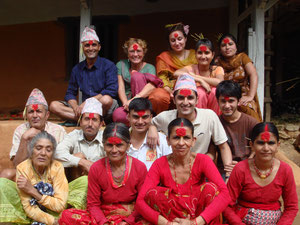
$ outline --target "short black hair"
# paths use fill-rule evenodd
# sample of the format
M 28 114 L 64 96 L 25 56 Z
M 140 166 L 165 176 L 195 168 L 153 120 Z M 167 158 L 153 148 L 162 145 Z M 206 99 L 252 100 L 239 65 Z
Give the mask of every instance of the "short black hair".
M 241 88 L 239 84 L 238 83 L 231 80 L 225 80 L 221 82 L 217 85 L 216 92 L 216 97 L 218 100 L 220 96 L 236 97 L 238 100 L 240 99 L 242 94 L 241 92 Z
M 208 47 L 212 52 L 214 52 L 214 48 L 213 44 L 209 39 L 205 38 L 199 40 L 198 41 L 195 46 L 195 51 L 197 51 L 200 45 L 204 45 Z
M 175 126 L 180 126 L 182 122 L 183 124 L 183 125 L 190 128 L 192 132 L 193 137 L 194 135 L 194 127 L 192 123 L 188 119 L 182 118 L 178 117 L 180 118 L 177 118 L 171 121 L 168 126 L 168 136 L 169 138 L 172 131 Z
M 137 111 L 136 112 L 138 111 L 145 110 L 150 110 L 150 113 L 153 114 L 153 112 L 152 103 L 146 98 L 134 98 L 130 103 L 128 108 L 130 113 L 131 110 Z

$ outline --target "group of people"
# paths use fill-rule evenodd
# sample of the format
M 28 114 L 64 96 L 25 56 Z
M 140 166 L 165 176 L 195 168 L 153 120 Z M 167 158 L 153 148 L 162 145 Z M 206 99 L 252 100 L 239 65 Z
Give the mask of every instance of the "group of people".
M 82 34 L 81 43 L 86 59 L 73 68 L 65 100 L 50 102 L 50 111 L 67 120 L 78 121 L 80 127 L 67 134 L 61 126 L 47 121 L 49 115 L 48 104 L 41 91 L 34 88 L 27 101 L 24 112 L 27 122 L 15 129 L 10 157 L 16 168 L 3 170 L 0 174 L 0 222 L 42 224 L 121 224 L 197 225 L 206 224 L 280 224 L 285 225 L 292 224 L 298 210 L 298 201 L 294 177 L 290 166 L 274 157 L 280 144 L 278 131 L 274 124 L 262 122 L 256 94 L 257 84 L 257 74 L 254 66 L 246 54 L 237 52 L 236 39 L 231 35 L 223 35 L 219 41 L 221 55 L 214 60 L 215 52 L 211 41 L 204 38 L 199 39 L 194 50 L 185 49 L 189 26 L 180 23 L 167 25 L 167 35 L 170 50 L 162 53 L 157 58 L 156 67 L 143 61 L 147 48 L 146 41 L 130 37 L 123 47 L 129 59 L 119 61 L 116 66 L 108 60 L 97 55 L 101 48 L 99 39 L 94 29 L 87 27 Z M 79 87 L 82 92 L 82 104 L 76 100 Z M 280 200 L 281 196 L 284 204 L 282 210 Z

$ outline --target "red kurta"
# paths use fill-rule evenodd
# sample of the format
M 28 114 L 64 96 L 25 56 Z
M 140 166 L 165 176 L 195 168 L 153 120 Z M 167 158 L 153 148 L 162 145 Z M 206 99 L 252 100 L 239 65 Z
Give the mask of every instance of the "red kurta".
M 107 221 L 101 208 L 101 204 L 116 204 L 131 203 L 136 201 L 137 196 L 140 189 L 144 182 L 147 172 L 146 166 L 141 162 L 133 157 L 132 160 L 131 170 L 128 179 L 124 186 L 115 189 L 112 185 L 106 170 L 105 161 L 106 158 L 103 158 L 94 163 L 91 167 L 88 177 L 87 209 L 91 214 L 98 224 L 103 224 Z M 133 211 L 133 213 L 125 220 L 130 224 L 134 223 L 135 218 L 138 214 L 137 211 Z
M 243 224 L 241 218 L 234 211 L 232 207 L 237 203 L 242 207 L 259 209 L 264 210 L 276 210 L 280 209 L 280 204 L 279 199 L 281 195 L 284 202 L 284 211 L 277 225 L 291 225 L 298 211 L 298 201 L 295 182 L 292 170 L 289 165 L 281 161 L 280 162 L 280 166 L 274 179 L 271 183 L 263 187 L 259 185 L 253 180 L 247 159 L 237 164 L 234 168 L 232 172 L 227 185 L 232 199 L 231 205 L 223 212 L 230 224 Z
M 202 154 L 197 154 L 192 169 L 191 173 L 192 179 L 192 189 L 189 182 L 182 184 L 178 184 L 179 189 L 181 194 L 191 194 L 190 192 L 195 186 L 195 190 L 204 182 L 206 178 L 217 185 L 220 192 L 219 194 L 205 210 L 200 214 L 204 219 L 208 223 L 217 216 L 225 209 L 228 204 L 230 200 L 229 194 L 225 184 L 212 160 L 206 155 Z M 163 156 L 155 161 L 149 171 L 143 186 L 139 194 L 136 204 L 136 208 L 141 215 L 147 220 L 153 224 L 158 224 L 158 217 L 160 213 L 151 208 L 144 200 L 146 194 L 148 190 L 157 186 L 160 184 L 165 187 L 172 189 L 177 190 L 176 184 L 171 174 L 170 168 L 168 162 L 167 157 Z

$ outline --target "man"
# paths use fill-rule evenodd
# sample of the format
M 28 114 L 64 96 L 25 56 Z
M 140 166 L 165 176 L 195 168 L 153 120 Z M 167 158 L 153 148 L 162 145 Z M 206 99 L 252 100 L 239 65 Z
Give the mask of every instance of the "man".
M 227 135 L 228 141 L 232 154 L 233 162 L 233 166 L 237 164 L 240 161 L 250 157 L 251 153 L 249 145 L 249 140 L 251 136 L 251 132 L 253 128 L 258 122 L 255 118 L 244 113 L 237 111 L 238 103 L 241 97 L 241 88 L 239 84 L 230 80 L 226 80 L 218 84 L 216 91 L 216 97 L 218 101 L 219 106 L 222 113 L 220 116 L 220 120 L 225 130 Z M 224 173 L 222 163 L 219 159 L 218 161 L 218 167 L 222 173 Z
M 221 149 L 221 155 L 224 165 L 229 166 L 232 162 L 232 157 L 230 149 L 227 143 L 227 139 L 226 134 L 222 125 L 218 117 L 212 110 L 208 109 L 200 109 L 195 107 L 198 101 L 197 92 L 196 86 L 194 78 L 186 74 L 182 74 L 178 79 L 175 86 L 173 94 L 174 98 L 173 100 L 176 106 L 176 109 L 162 112 L 153 118 L 152 122 L 159 131 L 163 131 L 167 135 L 167 128 L 169 123 L 176 118 L 180 117 L 185 118 L 189 120 L 193 123 L 194 127 L 194 136 L 196 137 L 196 141 L 192 151 L 197 153 L 208 154 L 214 160 L 213 154 L 209 154 L 208 148 L 213 149 L 210 145 L 211 141 L 217 146 Z M 152 133 L 152 127 L 151 130 Z
M 158 158 L 162 156 L 170 154 L 172 151 L 166 140 L 166 136 L 160 132 L 158 133 L 160 145 L 156 145 L 156 147 L 152 149 L 146 144 L 148 130 L 151 124 L 152 116 L 152 104 L 148 99 L 144 98 L 134 98 L 129 105 L 129 111 L 127 117 L 131 127 L 131 144 L 128 153 L 131 156 L 136 158 L 145 163 L 148 170 L 149 170 L 153 162 Z
M 50 111 L 62 118 L 73 121 L 77 121 L 79 118 L 87 98 L 93 97 L 102 103 L 103 111 L 103 115 L 111 115 L 113 111 L 117 106 L 117 101 L 113 99 L 117 96 L 118 90 L 118 86 L 117 69 L 113 62 L 98 56 L 101 47 L 99 39 L 95 31 L 91 27 L 86 27 L 82 34 L 81 41 L 82 49 L 86 59 L 75 66 L 72 70 L 68 88 L 65 97 L 66 102 L 54 101 L 50 103 Z M 82 104 L 79 105 L 76 99 L 79 87 L 82 92 Z
M 105 156 L 102 141 L 102 130 L 99 130 L 102 125 L 102 106 L 100 102 L 95 98 L 88 98 L 81 113 L 80 125 L 81 129 L 70 132 L 58 146 L 56 151 L 55 158 L 63 163 L 64 167 L 74 167 L 77 169 L 72 169 L 69 175 L 68 179 L 72 180 L 78 177 L 83 174 L 88 174 L 90 168 L 93 163 L 101 158 Z
M 46 100 L 43 94 L 39 89 L 35 88 L 32 91 L 27 101 L 24 111 L 24 117 L 28 122 L 22 124 L 17 127 L 14 132 L 11 151 L 10 152 L 10 159 L 12 160 L 15 167 L 20 163 L 28 158 L 28 152 L 27 147 L 29 143 L 34 136 L 40 132 L 44 130 L 51 134 L 55 138 L 58 143 L 63 140 L 63 139 L 66 134 L 66 132 L 62 126 L 49 122 L 47 120 L 49 116 L 48 105 Z M 16 172 L 16 169 L 7 169 L 2 171 L 0 177 L 4 177 L 8 179 L 14 180 Z

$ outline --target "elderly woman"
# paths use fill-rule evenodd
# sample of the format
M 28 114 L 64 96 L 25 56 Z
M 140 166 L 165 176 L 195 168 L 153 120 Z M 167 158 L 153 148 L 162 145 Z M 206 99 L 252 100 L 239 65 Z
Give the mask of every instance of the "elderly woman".
M 258 224 L 283 225 L 292 225 L 298 210 L 298 202 L 296 188 L 292 170 L 289 165 L 275 158 L 275 154 L 279 146 L 279 136 L 278 131 L 273 123 L 258 123 L 253 129 L 250 145 L 255 154 L 254 159 L 247 159 L 237 164 L 234 168 L 228 182 L 228 187 L 232 201 L 229 207 L 225 210 L 224 214 L 230 224 L 241 224 L 254 225 Z M 282 197 L 284 203 L 283 212 L 281 212 L 281 208 L 280 197 Z
M 53 136 L 45 131 L 42 131 L 35 136 L 31 141 L 29 147 L 29 152 L 30 158 L 24 161 L 17 166 L 17 189 L 20 199 L 16 199 L 17 194 L 15 189 L 13 189 L 8 185 L 5 189 L 5 195 L 1 195 L 1 203 L 6 199 L 10 199 L 9 204 L 6 204 L 7 210 L 7 214 L 3 217 L 8 219 L 4 222 L 0 212 L 0 222 L 23 223 L 25 224 L 34 221 L 34 224 L 57 224 L 56 216 L 65 209 L 68 195 L 68 183 L 64 173 L 64 169 L 61 163 L 52 159 L 54 153 L 56 148 L 56 142 Z
M 181 23 L 173 24 L 166 25 L 167 37 L 168 42 L 170 50 L 162 52 L 156 59 L 156 65 L 157 75 L 163 82 L 163 88 L 156 89 L 150 94 L 149 99 L 152 103 L 154 112 L 157 114 L 163 111 L 168 110 L 170 102 L 170 97 L 177 78 L 173 75 L 175 71 L 188 65 L 197 63 L 195 56 L 195 51 L 192 49 L 186 49 L 187 36 L 189 32 L 189 26 Z
M 114 111 L 113 118 L 114 122 L 122 122 L 128 125 L 128 121 L 126 117 L 128 111 L 128 107 L 133 98 L 143 97 L 144 98 L 148 97 L 153 90 L 157 87 L 162 87 L 163 84 L 161 80 L 155 76 L 156 72 L 154 66 L 148 63 L 144 62 L 144 57 L 147 51 L 147 44 L 144 40 L 135 38 L 131 38 L 125 42 L 123 46 L 124 51 L 127 55 L 128 59 L 123 60 L 119 61 L 116 65 L 118 69 L 118 83 L 119 87 L 118 92 L 119 98 L 123 106 L 119 108 Z
M 137 200 L 136 207 L 139 213 L 152 224 L 166 225 L 173 224 L 187 224 L 196 225 L 220 223 L 219 218 L 220 213 L 225 209 L 230 200 L 226 186 L 213 162 L 207 155 L 192 153 L 190 150 L 194 145 L 196 137 L 194 137 L 194 128 L 192 124 L 189 120 L 182 118 L 177 118 L 170 123 L 168 127 L 168 135 L 167 140 L 173 151 L 170 155 L 161 157 L 154 162 L 146 178 L 145 182 Z M 207 178 L 209 182 L 205 182 Z
M 145 178 L 147 171 L 145 164 L 134 158 L 127 155 L 127 151 L 130 146 L 130 134 L 128 129 L 123 123 L 110 123 L 105 129 L 103 133 L 103 144 L 107 157 L 100 159 L 92 165 L 88 175 L 87 212 L 76 210 L 72 215 L 72 210 L 65 210 L 60 220 L 60 224 L 72 224 L 76 218 L 80 218 L 75 214 L 88 215 L 92 218 L 90 221 L 94 221 L 93 223 L 100 225 L 105 224 L 134 224 L 137 218 L 138 214 L 134 209 L 134 204 Z
M 220 82 L 224 80 L 224 71 L 222 67 L 214 65 L 214 56 L 215 54 L 213 45 L 211 41 L 205 38 L 198 40 L 195 47 L 197 64 L 190 65 L 178 70 L 174 74 L 174 76 L 177 77 L 183 73 L 187 73 L 194 77 L 197 85 L 198 102 L 196 106 L 199 108 L 206 108 L 211 109 L 220 115 L 220 109 L 215 95 L 216 91 L 216 87 Z
M 242 97 L 239 102 L 239 110 L 247 114 L 252 116 L 258 120 L 258 121 L 262 121 L 260 109 L 256 92 L 257 92 L 258 76 L 255 68 L 250 58 L 244 53 L 238 53 L 237 44 L 236 38 L 230 34 L 225 34 L 220 38 L 219 43 L 220 51 L 221 55 L 217 59 L 216 61 L 218 65 L 223 67 L 225 73 L 224 80 L 232 80 L 240 84 L 242 91 Z

